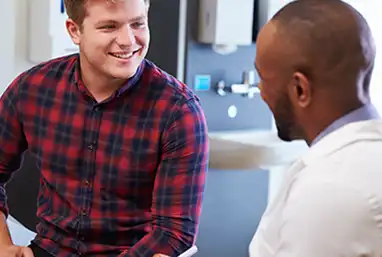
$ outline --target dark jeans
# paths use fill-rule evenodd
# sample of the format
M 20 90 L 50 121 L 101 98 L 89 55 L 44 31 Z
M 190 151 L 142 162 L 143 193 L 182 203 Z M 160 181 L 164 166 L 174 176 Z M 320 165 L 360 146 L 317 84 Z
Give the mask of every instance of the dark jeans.
M 34 255 L 34 257 L 53 257 L 53 256 L 41 248 L 36 245 L 32 243 L 27 247 L 31 248 Z

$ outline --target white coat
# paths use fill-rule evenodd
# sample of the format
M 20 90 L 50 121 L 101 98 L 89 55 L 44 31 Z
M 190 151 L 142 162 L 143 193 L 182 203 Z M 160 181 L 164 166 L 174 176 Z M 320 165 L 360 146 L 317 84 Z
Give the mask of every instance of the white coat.
M 266 210 L 261 220 L 256 233 L 249 247 L 250 257 L 378 257 L 382 257 L 382 121 L 376 120 L 371 120 L 351 123 L 331 133 L 310 148 L 290 169 L 286 175 L 280 190 L 273 201 Z

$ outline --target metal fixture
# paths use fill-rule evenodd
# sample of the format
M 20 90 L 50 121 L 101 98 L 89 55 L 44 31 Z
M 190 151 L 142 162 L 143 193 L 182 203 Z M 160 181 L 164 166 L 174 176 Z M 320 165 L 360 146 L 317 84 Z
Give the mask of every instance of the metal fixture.
M 217 94 L 221 96 L 225 96 L 229 93 L 235 94 L 239 94 L 245 97 L 247 97 L 251 99 L 254 98 L 255 94 L 261 93 L 259 89 L 255 83 L 255 71 L 251 70 L 252 71 L 247 71 L 243 73 L 243 82 L 240 84 L 232 84 L 228 86 L 226 85 L 225 81 L 222 80 L 217 83 L 216 90 Z

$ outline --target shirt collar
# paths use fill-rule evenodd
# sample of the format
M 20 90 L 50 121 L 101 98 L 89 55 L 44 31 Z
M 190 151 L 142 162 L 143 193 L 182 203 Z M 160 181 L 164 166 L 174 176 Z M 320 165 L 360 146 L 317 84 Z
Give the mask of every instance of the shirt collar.
M 135 74 L 130 78 L 128 80 L 124 85 L 117 90 L 113 96 L 119 97 L 120 96 L 129 89 L 140 81 L 140 79 L 143 73 L 146 64 L 146 60 L 144 59 L 138 67 L 138 68 Z M 79 54 L 76 54 L 77 57 L 74 66 L 74 81 L 75 83 L 78 87 L 81 92 L 85 93 L 88 91 L 87 90 L 81 78 L 80 73 L 80 58 Z
M 324 137 L 330 133 L 350 123 L 375 119 L 379 119 L 380 117 L 379 113 L 378 112 L 375 107 L 371 104 L 367 104 L 341 117 L 335 121 L 330 125 L 316 137 L 313 141 L 311 145 L 314 145 Z
M 124 85 L 117 90 L 116 95 L 118 97 L 122 95 L 123 93 L 136 84 L 137 84 L 141 77 L 145 66 L 145 60 L 143 60 L 140 65 L 139 65 L 135 74 L 130 78 L 128 80 Z

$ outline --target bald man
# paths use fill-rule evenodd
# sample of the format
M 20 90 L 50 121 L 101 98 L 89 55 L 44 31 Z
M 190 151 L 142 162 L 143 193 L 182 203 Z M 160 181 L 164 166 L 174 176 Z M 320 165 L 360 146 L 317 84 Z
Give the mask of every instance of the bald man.
M 278 194 L 265 212 L 250 246 L 250 257 L 382 257 L 382 120 L 370 101 L 369 88 L 376 51 L 369 26 L 361 14 L 344 2 L 337 0 L 302 0 L 290 3 L 280 10 L 263 28 L 259 34 L 257 42 L 257 54 L 255 64 L 261 79 L 260 87 L 262 97 L 274 114 L 280 138 L 287 141 L 302 139 L 311 147 L 289 170 Z

